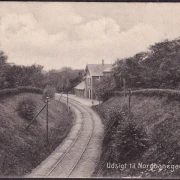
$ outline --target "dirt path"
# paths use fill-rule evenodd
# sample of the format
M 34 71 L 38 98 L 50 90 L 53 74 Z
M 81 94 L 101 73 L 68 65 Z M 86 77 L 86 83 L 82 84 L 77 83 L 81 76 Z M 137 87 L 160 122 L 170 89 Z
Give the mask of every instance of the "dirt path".
M 54 152 L 44 161 L 36 168 L 32 172 L 32 173 L 26 177 L 46 177 L 56 178 L 79 177 L 91 177 L 92 173 L 93 173 L 95 168 L 98 163 L 101 153 L 101 147 L 104 130 L 103 129 L 103 125 L 99 116 L 87 105 L 91 106 L 91 101 L 84 99 L 80 99 L 78 102 L 78 98 L 73 98 L 73 96 L 70 96 L 69 101 L 69 106 L 73 111 L 76 117 L 73 128 L 67 137 L 60 146 L 58 146 Z M 60 95 L 58 93 L 55 98 L 59 99 Z M 62 97 L 62 101 L 66 102 L 66 98 Z

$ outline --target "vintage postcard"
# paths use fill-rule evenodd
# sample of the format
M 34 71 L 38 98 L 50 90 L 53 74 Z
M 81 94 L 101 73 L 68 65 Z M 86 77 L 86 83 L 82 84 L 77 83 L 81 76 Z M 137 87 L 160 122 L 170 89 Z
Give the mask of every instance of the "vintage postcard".
M 99 2 L 16 2 L 2 1 L 0 5 L 0 178 L 128 178 L 180 178 L 180 3 L 155 3 Z

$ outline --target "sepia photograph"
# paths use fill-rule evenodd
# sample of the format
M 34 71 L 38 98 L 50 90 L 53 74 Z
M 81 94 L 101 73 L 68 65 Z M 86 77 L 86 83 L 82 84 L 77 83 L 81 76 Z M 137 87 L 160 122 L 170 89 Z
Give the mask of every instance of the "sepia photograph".
M 180 3 L 124 2 L 70 2 L 0 1 L 0 8 L 0 178 L 128 178 L 156 178 L 160 179 L 171 178 L 180 179 Z

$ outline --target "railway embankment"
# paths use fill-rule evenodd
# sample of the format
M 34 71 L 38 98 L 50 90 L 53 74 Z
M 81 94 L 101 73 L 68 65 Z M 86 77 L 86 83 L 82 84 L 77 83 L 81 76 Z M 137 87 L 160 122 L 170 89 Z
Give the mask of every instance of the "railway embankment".
M 46 108 L 42 111 L 35 121 L 31 125 L 27 130 L 26 128 L 31 120 L 22 118 L 19 114 L 18 107 L 19 102 L 23 102 L 28 99 L 29 104 L 24 108 L 30 110 L 29 106 L 32 102 L 36 104 L 35 114 L 39 112 L 45 104 L 44 100 L 42 100 L 42 91 L 36 88 L 20 88 L 18 89 L 4 90 L 0 92 L 1 99 L 0 100 L 0 165 L 0 177 L 21 177 L 29 173 L 36 167 L 53 152 L 58 145 L 62 142 L 69 132 L 72 126 L 73 122 L 73 116 L 72 112 L 68 112 L 67 106 L 63 103 L 55 100 L 51 100 L 49 106 L 49 143 L 47 143 L 46 120 Z
M 116 93 L 116 95 L 100 105 L 95 106 L 93 109 L 98 112 L 105 126 L 105 136 L 103 142 L 102 153 L 100 161 L 93 175 L 95 177 L 162 177 L 179 177 L 179 173 L 180 155 L 179 150 L 180 142 L 179 144 L 180 134 L 180 114 L 179 91 L 167 90 L 141 90 L 132 93 L 130 101 L 130 110 L 129 107 L 129 97 L 124 98 L 123 93 Z

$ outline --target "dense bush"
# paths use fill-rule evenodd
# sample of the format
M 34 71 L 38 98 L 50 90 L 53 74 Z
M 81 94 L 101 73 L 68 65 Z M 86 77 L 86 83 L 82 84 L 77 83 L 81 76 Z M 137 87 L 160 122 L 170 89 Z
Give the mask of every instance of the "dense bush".
M 6 89 L 0 90 L 0 97 L 5 97 L 11 95 L 15 95 L 21 93 L 30 92 L 28 93 L 33 93 L 42 94 L 43 90 L 39 88 L 33 87 L 20 87 L 16 88 Z
M 32 120 L 35 115 L 36 111 L 36 102 L 30 98 L 28 97 L 26 98 L 23 99 L 23 100 L 18 103 L 17 112 L 18 110 L 18 115 L 23 118 L 28 120 Z
M 179 164 L 180 162 L 179 141 L 178 143 L 177 140 L 180 136 L 178 131 L 174 131 L 174 126 L 180 127 L 179 126 L 179 121 L 176 119 L 166 118 L 162 123 L 155 125 L 153 131 L 152 136 L 152 140 L 156 148 L 155 147 L 156 152 L 154 152 L 154 160 L 157 156 L 158 153 L 158 162 L 162 164 Z M 173 137 L 175 136 L 176 138 Z M 169 123 L 170 122 L 172 123 Z
M 47 72 L 44 76 L 44 79 L 45 85 L 50 85 L 54 87 L 55 87 L 57 92 L 63 92 L 67 90 L 67 88 L 69 92 L 73 92 L 74 91 L 74 87 L 78 85 L 81 82 L 84 75 L 84 70 L 77 69 L 73 69 L 69 67 L 63 67 L 59 70 L 51 70 Z
M 24 92 L 34 93 L 38 94 L 42 94 L 43 92 L 44 91 L 40 88 L 34 87 L 25 86 L 27 87 L 20 87 L 16 88 L 20 91 L 19 92 L 23 93 Z
M 95 110 L 98 110 L 103 118 L 104 123 L 105 127 L 105 135 L 106 135 L 103 143 L 111 149 L 111 159 L 113 162 L 122 163 L 127 163 L 136 160 L 137 158 L 142 156 L 142 155 L 149 146 L 150 144 L 150 139 L 146 133 L 144 127 L 137 124 L 137 120 L 133 115 L 132 113 L 128 115 L 128 107 L 126 103 L 125 104 L 121 104 L 116 106 L 117 107 L 112 106 L 104 107 L 103 103 L 100 108 L 96 107 Z
M 108 115 L 106 115 L 108 119 L 107 129 L 108 128 L 112 127 L 110 126 L 116 127 L 120 124 L 122 123 L 124 117 L 123 116 L 122 110 L 118 110 L 118 107 L 117 109 L 115 108 L 110 108 L 109 113 L 108 111 Z
M 19 93 L 19 90 L 17 88 L 14 88 L 10 89 L 6 89 L 0 90 L 0 97 L 4 97 L 10 95 L 14 95 Z
M 142 89 L 140 90 L 136 90 L 132 91 L 132 95 L 136 95 L 147 96 L 151 97 L 152 96 L 165 97 L 171 100 L 175 100 L 180 101 L 180 92 L 179 90 L 163 89 Z M 119 96 L 123 96 L 124 93 L 120 91 L 116 91 L 115 93 L 114 91 L 114 95 Z
M 0 88 L 15 88 L 21 86 L 29 86 L 40 87 L 44 87 L 44 75 L 42 71 L 43 67 L 39 65 L 34 64 L 30 66 L 21 66 L 13 64 L 14 65 L 10 65 L 10 66 L 6 71 L 5 75 L 5 79 L 2 87 Z
M 119 59 L 115 62 L 113 70 L 113 75 L 115 79 L 117 90 L 121 90 L 123 86 L 123 78 L 126 82 L 126 87 L 131 88 L 149 88 L 172 89 L 178 89 L 180 85 L 180 38 L 169 41 L 169 40 L 162 41 L 150 46 L 148 51 L 144 52 L 140 52 L 132 57 L 125 58 L 123 59 Z
M 48 98 L 53 99 L 55 95 L 56 91 L 57 90 L 53 87 L 48 85 L 48 87 L 47 85 L 43 92 L 43 99 L 46 99 L 46 97 L 50 97 Z
M 96 96 L 98 100 L 106 101 L 108 99 L 113 95 L 115 86 L 114 78 L 110 76 L 111 77 L 105 77 L 101 78 L 100 83 L 99 81 L 95 81 L 93 94 L 95 94 L 95 96 Z
M 109 146 L 112 148 L 112 157 L 113 161 L 124 163 L 130 162 L 133 161 L 142 156 L 143 152 L 149 147 L 149 142 L 148 137 L 143 127 L 137 126 L 133 118 L 131 118 L 127 121 L 125 121 L 118 125 L 117 130 L 112 137 L 112 141 L 111 141 Z

